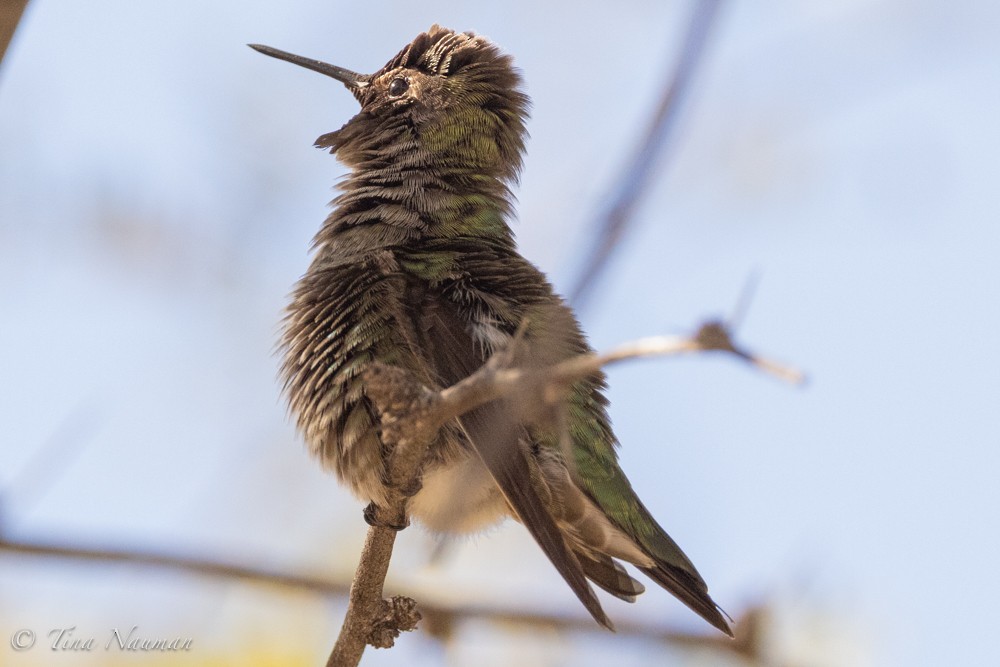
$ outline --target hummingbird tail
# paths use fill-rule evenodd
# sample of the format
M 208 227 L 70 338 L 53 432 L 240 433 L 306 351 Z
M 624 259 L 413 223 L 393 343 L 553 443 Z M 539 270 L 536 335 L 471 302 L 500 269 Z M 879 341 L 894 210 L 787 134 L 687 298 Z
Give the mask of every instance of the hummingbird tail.
M 586 577 L 592 582 L 610 594 L 626 602 L 635 602 L 637 596 L 645 592 L 645 587 L 638 581 L 629 575 L 622 565 L 607 555 L 592 552 L 588 553 L 576 549 L 575 553 Z
M 734 636 L 724 613 L 708 594 L 704 586 L 690 576 L 687 572 L 662 563 L 649 567 L 638 567 L 641 571 L 667 590 L 710 624 L 731 637 Z
M 495 401 L 461 416 L 460 421 L 474 448 L 484 462 L 516 516 L 528 530 L 584 606 L 599 624 L 612 631 L 614 627 L 588 583 L 584 568 L 577 554 L 569 547 L 535 486 L 527 458 L 518 443 L 520 432 L 518 425 L 499 402 Z

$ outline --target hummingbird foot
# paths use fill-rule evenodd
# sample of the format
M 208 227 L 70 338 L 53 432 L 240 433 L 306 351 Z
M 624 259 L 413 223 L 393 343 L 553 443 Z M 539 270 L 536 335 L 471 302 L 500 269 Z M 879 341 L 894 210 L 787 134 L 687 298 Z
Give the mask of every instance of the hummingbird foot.
M 363 512 L 364 519 L 367 524 L 374 527 L 385 527 L 398 532 L 408 527 L 409 522 L 405 515 L 396 519 L 389 519 L 386 517 L 387 511 L 371 501 L 365 508 Z

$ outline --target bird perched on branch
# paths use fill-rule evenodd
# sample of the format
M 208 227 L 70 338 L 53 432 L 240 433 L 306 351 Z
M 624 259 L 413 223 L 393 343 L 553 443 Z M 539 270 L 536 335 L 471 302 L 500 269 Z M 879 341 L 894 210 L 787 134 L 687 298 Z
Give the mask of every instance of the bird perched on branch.
M 296 286 L 284 325 L 282 376 L 290 408 L 311 451 L 359 497 L 377 505 L 386 501 L 386 451 L 379 437 L 379 417 L 364 388 L 363 373 L 374 361 L 399 366 L 431 388 L 444 388 L 468 376 L 508 344 L 524 321 L 522 363 L 552 363 L 590 350 L 574 316 L 541 272 L 518 253 L 509 223 L 513 200 L 510 188 L 520 171 L 529 101 L 509 57 L 483 37 L 434 26 L 416 38 L 374 74 L 363 74 L 255 44 L 255 50 L 330 76 L 345 85 L 362 107 L 340 130 L 319 137 L 315 144 L 334 153 L 351 171 L 314 241 L 314 261 Z M 420 487 L 410 498 L 407 512 L 433 530 L 448 533 L 474 532 L 510 516 L 524 524 L 596 621 L 611 626 L 587 579 L 620 599 L 631 601 L 645 589 L 618 561 L 630 562 L 722 632 L 732 632 L 695 567 L 639 500 L 617 461 L 616 440 L 607 418 L 603 375 L 597 374 L 572 386 L 558 420 L 532 419 L 505 401 L 493 401 L 442 427 L 424 468 Z

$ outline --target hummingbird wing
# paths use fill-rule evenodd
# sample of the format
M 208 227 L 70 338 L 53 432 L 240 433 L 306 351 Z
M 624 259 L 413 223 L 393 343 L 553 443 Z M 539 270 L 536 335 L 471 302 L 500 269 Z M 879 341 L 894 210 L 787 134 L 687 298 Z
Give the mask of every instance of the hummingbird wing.
M 597 622 L 613 631 L 613 626 L 588 583 L 585 570 L 599 572 L 601 576 L 595 581 L 609 590 L 617 586 L 616 579 L 604 573 L 605 563 L 589 560 L 582 563 L 568 544 L 538 491 L 546 486 L 539 481 L 539 472 L 524 449 L 525 430 L 503 401 L 493 401 L 463 415 L 459 420 L 470 443 L 485 464 L 510 506 L 576 595 Z M 469 333 L 469 325 L 460 318 L 453 304 L 441 296 L 429 293 L 424 297 L 422 307 L 416 309 L 428 356 L 441 382 L 446 386 L 461 380 L 479 369 L 486 361 L 482 345 L 478 344 Z

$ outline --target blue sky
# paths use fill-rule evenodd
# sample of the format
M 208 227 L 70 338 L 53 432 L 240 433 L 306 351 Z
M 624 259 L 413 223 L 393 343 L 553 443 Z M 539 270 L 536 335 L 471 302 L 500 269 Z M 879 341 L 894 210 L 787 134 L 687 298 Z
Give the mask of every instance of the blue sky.
M 984 664 L 993 657 L 991 612 L 997 592 L 1000 365 L 992 334 L 1000 324 L 1000 187 L 1000 50 L 996 4 L 857 0 L 826 6 L 779 2 L 726 4 L 678 126 L 677 141 L 640 208 L 637 224 L 581 319 L 598 349 L 645 335 L 682 330 L 704 317 L 729 313 L 750 272 L 762 279 L 739 336 L 748 347 L 807 369 L 812 382 L 796 391 L 722 357 L 652 361 L 612 368 L 610 398 L 624 466 L 641 496 L 698 565 L 717 600 L 733 613 L 762 596 L 777 601 L 777 651 L 818 664 Z M 359 505 L 307 458 L 279 402 L 272 351 L 285 293 L 305 268 L 309 244 L 342 167 L 310 144 L 355 113 L 354 99 L 325 78 L 262 57 L 243 46 L 256 41 L 361 71 L 373 71 L 431 22 L 484 33 L 514 55 L 534 104 L 515 229 L 523 252 L 568 290 L 600 206 L 642 130 L 683 31 L 688 7 L 656 3 L 505 3 L 503 7 L 424 3 L 132 3 L 101 0 L 83 5 L 33 2 L 0 70 L 0 415 L 0 519 L 9 533 L 214 554 L 307 571 L 351 572 L 363 531 Z M 226 651 L 231 638 L 259 625 L 262 641 L 293 636 L 305 656 L 324 655 L 341 608 L 302 598 L 277 607 L 267 592 L 130 571 L 37 563 L 2 556 L 3 630 L 73 622 L 96 629 L 134 621 Z M 417 529 L 403 533 L 392 576 L 459 598 L 522 600 L 577 611 L 570 594 L 518 526 L 462 542 L 439 566 L 426 566 L 431 539 Z M 474 625 L 457 645 L 441 651 L 417 636 L 367 658 L 374 664 L 434 664 L 515 656 L 526 663 L 651 664 L 656 648 L 610 637 L 565 640 L 524 636 L 513 649 L 502 632 Z M 633 607 L 608 602 L 611 617 L 660 619 L 697 631 L 700 622 L 665 594 L 652 590 Z

